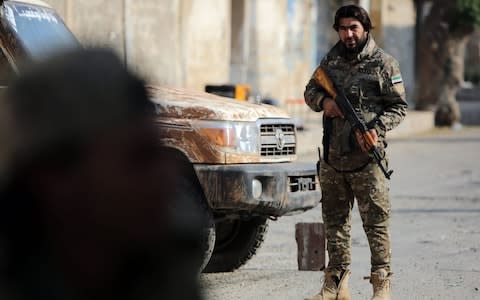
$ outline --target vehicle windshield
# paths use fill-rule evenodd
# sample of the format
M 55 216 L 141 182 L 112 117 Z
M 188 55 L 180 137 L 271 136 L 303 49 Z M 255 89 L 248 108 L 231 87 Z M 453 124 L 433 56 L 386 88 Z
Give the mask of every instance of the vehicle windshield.
M 4 11 L 4 15 L 9 25 L 13 30 L 30 56 L 36 60 L 40 59 L 56 51 L 79 47 L 79 43 L 63 22 L 61 18 L 57 15 L 55 11 L 49 8 L 19 3 L 5 2 Z

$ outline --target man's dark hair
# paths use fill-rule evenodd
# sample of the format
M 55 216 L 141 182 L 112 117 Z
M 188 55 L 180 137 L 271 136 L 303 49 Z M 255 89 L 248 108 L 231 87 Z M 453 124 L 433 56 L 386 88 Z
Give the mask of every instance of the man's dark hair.
M 372 25 L 370 18 L 366 10 L 359 6 L 355 5 L 347 5 L 339 8 L 336 13 L 335 16 L 333 28 L 337 31 L 339 30 L 339 23 L 341 18 L 354 18 L 358 20 L 362 25 L 365 31 L 371 32 L 369 31 L 374 28 Z

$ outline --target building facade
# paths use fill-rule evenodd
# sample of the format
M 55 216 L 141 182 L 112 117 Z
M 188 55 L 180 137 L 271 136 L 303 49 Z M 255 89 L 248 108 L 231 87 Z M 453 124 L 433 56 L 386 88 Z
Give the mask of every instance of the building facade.
M 336 41 L 337 37 L 332 27 L 334 12 L 341 4 L 358 3 L 369 10 L 377 28 L 373 33 L 380 45 L 400 60 L 408 93 L 413 90 L 414 78 L 414 25 L 415 17 L 413 1 L 375 0 L 351 1 L 329 0 L 111 0 L 44 0 L 56 9 L 84 45 L 112 46 L 127 64 L 153 84 L 168 84 L 202 91 L 207 84 L 243 83 L 251 85 L 253 92 L 277 99 L 282 105 L 288 98 L 302 98 L 304 86 L 321 58 Z

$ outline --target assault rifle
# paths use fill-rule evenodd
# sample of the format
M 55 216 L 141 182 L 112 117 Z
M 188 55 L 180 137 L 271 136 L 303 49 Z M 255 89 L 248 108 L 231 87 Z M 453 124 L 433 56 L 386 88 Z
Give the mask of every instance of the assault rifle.
M 361 136 L 365 142 L 369 152 L 373 157 L 387 179 L 389 179 L 394 170 L 388 170 L 382 163 L 382 158 L 374 142 L 374 140 L 365 123 L 358 115 L 355 111 L 350 102 L 342 92 L 337 90 L 334 84 L 322 68 L 318 68 L 313 77 L 317 84 L 321 86 L 335 101 L 345 116 L 352 126 L 357 136 Z

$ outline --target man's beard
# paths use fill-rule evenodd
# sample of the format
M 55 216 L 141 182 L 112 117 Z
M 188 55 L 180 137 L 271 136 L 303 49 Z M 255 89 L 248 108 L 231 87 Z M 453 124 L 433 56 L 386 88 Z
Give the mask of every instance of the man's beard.
M 367 36 L 365 36 L 358 40 L 358 41 L 355 47 L 350 48 L 345 45 L 346 51 L 349 54 L 357 54 L 361 52 L 365 45 L 367 41 Z

